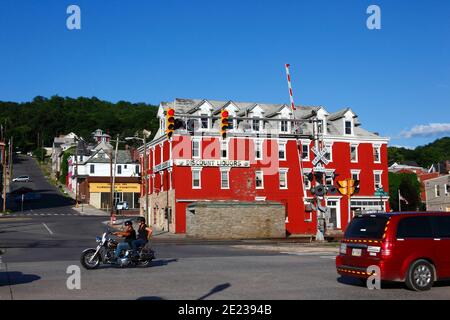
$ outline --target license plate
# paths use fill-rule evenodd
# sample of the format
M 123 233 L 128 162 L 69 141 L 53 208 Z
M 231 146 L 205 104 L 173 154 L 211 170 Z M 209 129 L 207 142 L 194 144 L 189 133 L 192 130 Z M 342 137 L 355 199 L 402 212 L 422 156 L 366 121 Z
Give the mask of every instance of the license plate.
M 353 248 L 352 251 L 352 256 L 361 256 L 362 250 L 362 249 Z

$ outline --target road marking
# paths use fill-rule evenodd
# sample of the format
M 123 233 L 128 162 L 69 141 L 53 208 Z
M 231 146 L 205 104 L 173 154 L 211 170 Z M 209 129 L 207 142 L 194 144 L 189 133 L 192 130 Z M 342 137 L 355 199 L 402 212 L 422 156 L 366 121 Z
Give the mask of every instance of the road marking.
M 46 214 L 41 214 L 39 215 L 44 216 Z
M 53 235 L 53 233 L 45 223 L 42 223 L 47 230 L 50 234 L 51 235 Z
M 319 256 L 320 258 L 327 259 L 335 259 L 335 255 L 324 255 L 324 252 L 288 252 L 282 251 L 284 252 L 279 252 L 283 254 L 284 254 L 300 256 Z
M 335 260 L 336 258 L 336 256 L 332 255 L 334 256 L 320 256 L 320 258 L 325 259 Z

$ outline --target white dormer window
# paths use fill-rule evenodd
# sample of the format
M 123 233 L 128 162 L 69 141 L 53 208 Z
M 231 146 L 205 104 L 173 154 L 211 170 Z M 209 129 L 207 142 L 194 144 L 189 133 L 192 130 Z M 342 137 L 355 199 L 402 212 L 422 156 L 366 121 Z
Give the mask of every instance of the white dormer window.
M 353 134 L 352 121 L 350 120 L 345 120 L 345 134 L 347 135 L 351 135 Z
M 229 120 L 228 123 L 228 130 L 233 130 L 235 126 L 234 123 L 237 120 L 232 117 L 230 115 L 228 119 Z
M 261 128 L 260 124 L 261 122 L 260 118 L 253 117 L 255 118 L 252 121 L 252 130 L 255 131 L 259 132 L 260 130 L 260 126 Z
M 204 129 L 209 129 L 209 119 L 207 114 L 201 114 L 201 128 Z
M 289 122 L 287 120 L 284 120 L 280 121 L 280 131 L 283 133 L 287 133 L 289 130 Z

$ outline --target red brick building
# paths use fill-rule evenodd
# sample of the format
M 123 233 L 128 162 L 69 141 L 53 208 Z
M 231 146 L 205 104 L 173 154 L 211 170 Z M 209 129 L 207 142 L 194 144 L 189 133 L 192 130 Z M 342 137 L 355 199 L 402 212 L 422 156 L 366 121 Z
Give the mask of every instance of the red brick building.
M 198 201 L 240 201 L 245 202 L 268 201 L 281 203 L 285 206 L 286 230 L 288 234 L 315 234 L 317 229 L 317 214 L 306 209 L 308 202 L 313 196 L 310 191 L 312 186 L 306 176 L 313 169 L 314 143 L 311 138 L 313 124 L 307 121 L 316 117 L 320 120 L 319 133 L 321 144 L 329 150 L 325 156 L 329 162 L 324 166 L 327 184 L 336 184 L 332 175 L 338 175 L 335 181 L 350 178 L 360 180 L 360 192 L 351 198 L 351 211 L 388 209 L 388 197 L 380 199 L 374 196 L 375 190 L 381 187 L 388 191 L 387 139 L 363 129 L 356 115 L 348 108 L 330 114 L 322 107 L 298 107 L 294 112 L 288 105 L 277 104 L 244 103 L 228 101 L 177 99 L 173 102 L 160 104 L 158 113 L 160 128 L 151 142 L 147 144 L 148 167 L 143 166 L 143 148 L 140 149 L 141 164 L 149 179 L 148 219 L 154 225 L 178 233 L 186 233 L 186 212 L 188 205 Z M 328 229 L 343 230 L 350 220 L 347 198 L 338 194 L 329 194 L 322 199 L 330 211 Z M 194 129 L 187 122 L 186 127 L 177 130 L 170 141 L 166 137 L 165 112 L 169 108 L 175 108 L 176 118 L 197 122 Z M 209 117 L 218 117 L 223 109 L 229 112 L 231 124 L 225 141 L 219 135 L 219 121 Z M 299 128 L 295 128 L 291 122 L 294 118 L 303 121 Z M 144 187 L 141 189 L 141 206 L 145 206 Z

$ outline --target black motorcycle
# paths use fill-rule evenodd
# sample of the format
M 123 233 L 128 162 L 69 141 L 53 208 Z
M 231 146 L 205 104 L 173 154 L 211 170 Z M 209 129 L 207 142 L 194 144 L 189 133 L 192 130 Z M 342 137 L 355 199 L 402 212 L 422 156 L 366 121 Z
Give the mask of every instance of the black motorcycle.
M 101 263 L 115 265 L 120 267 L 137 266 L 144 267 L 148 266 L 155 257 L 154 251 L 150 248 L 148 243 L 144 246 L 138 248 L 137 252 L 131 249 L 121 251 L 118 259 L 114 259 L 118 241 L 108 237 L 111 233 L 108 229 L 101 237 L 96 237 L 96 241 L 98 244 L 96 248 L 91 248 L 84 250 L 81 256 L 80 261 L 83 267 L 87 269 L 96 269 Z

